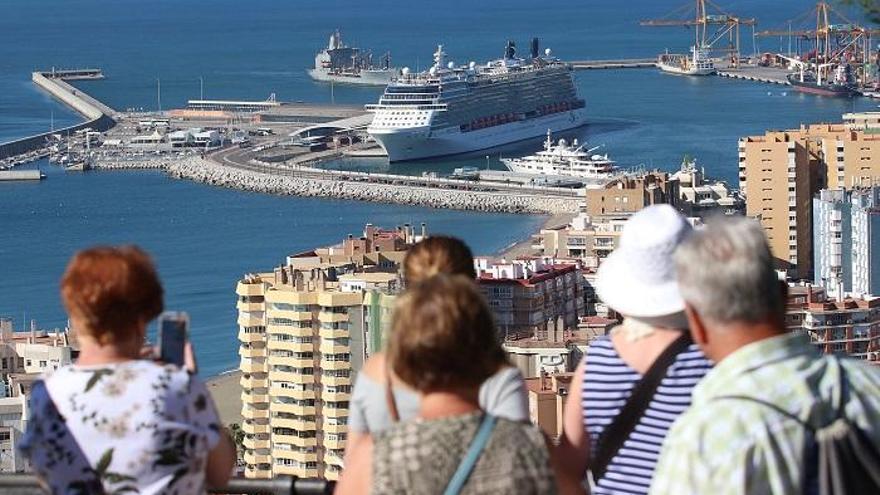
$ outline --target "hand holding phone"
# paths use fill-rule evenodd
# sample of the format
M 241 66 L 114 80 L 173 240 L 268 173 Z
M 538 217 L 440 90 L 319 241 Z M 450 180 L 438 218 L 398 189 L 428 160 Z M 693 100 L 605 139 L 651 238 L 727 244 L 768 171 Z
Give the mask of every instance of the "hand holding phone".
M 183 367 L 186 363 L 186 352 L 188 336 L 189 318 L 186 312 L 166 312 L 159 316 L 158 330 L 159 350 L 160 361 L 177 365 Z

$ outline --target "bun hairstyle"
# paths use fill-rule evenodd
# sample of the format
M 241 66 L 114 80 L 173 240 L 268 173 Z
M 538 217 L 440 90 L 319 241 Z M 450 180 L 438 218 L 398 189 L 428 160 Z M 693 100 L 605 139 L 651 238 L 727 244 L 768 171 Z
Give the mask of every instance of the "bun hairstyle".
M 469 247 L 462 241 L 454 237 L 442 236 L 431 236 L 414 245 L 408 252 L 404 260 L 404 276 L 407 284 L 414 284 L 440 274 L 453 275 L 461 275 L 472 279 L 476 278 L 473 256 Z
M 440 274 L 413 285 L 398 298 L 394 313 L 388 353 L 392 370 L 402 381 L 421 392 L 478 387 L 503 366 L 509 364 L 498 340 L 491 312 L 476 283 L 466 276 Z

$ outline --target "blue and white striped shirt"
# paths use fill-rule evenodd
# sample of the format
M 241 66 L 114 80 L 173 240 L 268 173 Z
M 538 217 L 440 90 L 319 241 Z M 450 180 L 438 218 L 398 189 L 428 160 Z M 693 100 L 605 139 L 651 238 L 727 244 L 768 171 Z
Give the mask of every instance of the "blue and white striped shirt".
M 647 409 L 628 438 L 609 464 L 604 476 L 596 482 L 594 494 L 647 494 L 664 439 L 669 429 L 678 416 L 689 407 L 693 388 L 711 368 L 711 363 L 693 343 L 688 349 L 678 355 L 658 387 Z M 598 438 L 617 415 L 630 396 L 641 375 L 625 363 L 619 356 L 608 337 L 603 337 L 593 342 L 587 349 L 584 378 L 582 385 L 582 406 L 585 428 L 590 434 L 592 451 L 596 450 Z

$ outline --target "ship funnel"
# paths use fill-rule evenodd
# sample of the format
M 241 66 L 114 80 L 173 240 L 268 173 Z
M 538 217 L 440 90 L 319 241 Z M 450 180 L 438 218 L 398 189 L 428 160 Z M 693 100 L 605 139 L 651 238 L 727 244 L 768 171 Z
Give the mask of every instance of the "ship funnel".
M 515 46 L 516 48 L 515 42 L 512 40 L 508 40 L 506 44 L 505 51 L 505 59 L 513 59 L 515 56 L 516 51 Z
M 535 37 L 534 36 L 531 40 L 530 47 L 530 55 L 532 59 L 538 58 L 540 53 L 539 52 L 539 38 Z

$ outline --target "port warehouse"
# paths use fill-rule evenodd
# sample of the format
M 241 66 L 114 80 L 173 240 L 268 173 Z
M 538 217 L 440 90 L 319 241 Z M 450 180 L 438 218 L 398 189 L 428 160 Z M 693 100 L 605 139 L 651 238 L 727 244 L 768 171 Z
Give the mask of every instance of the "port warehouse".
M 103 132 L 113 127 L 116 123 L 112 116 L 111 109 L 80 92 L 64 81 L 64 79 L 98 79 L 102 77 L 100 70 L 96 69 L 85 70 L 33 72 L 32 81 L 38 86 L 86 118 L 85 122 L 5 143 L 0 144 L 0 160 L 24 154 L 44 147 L 47 141 L 55 134 L 64 135 L 88 128 Z

